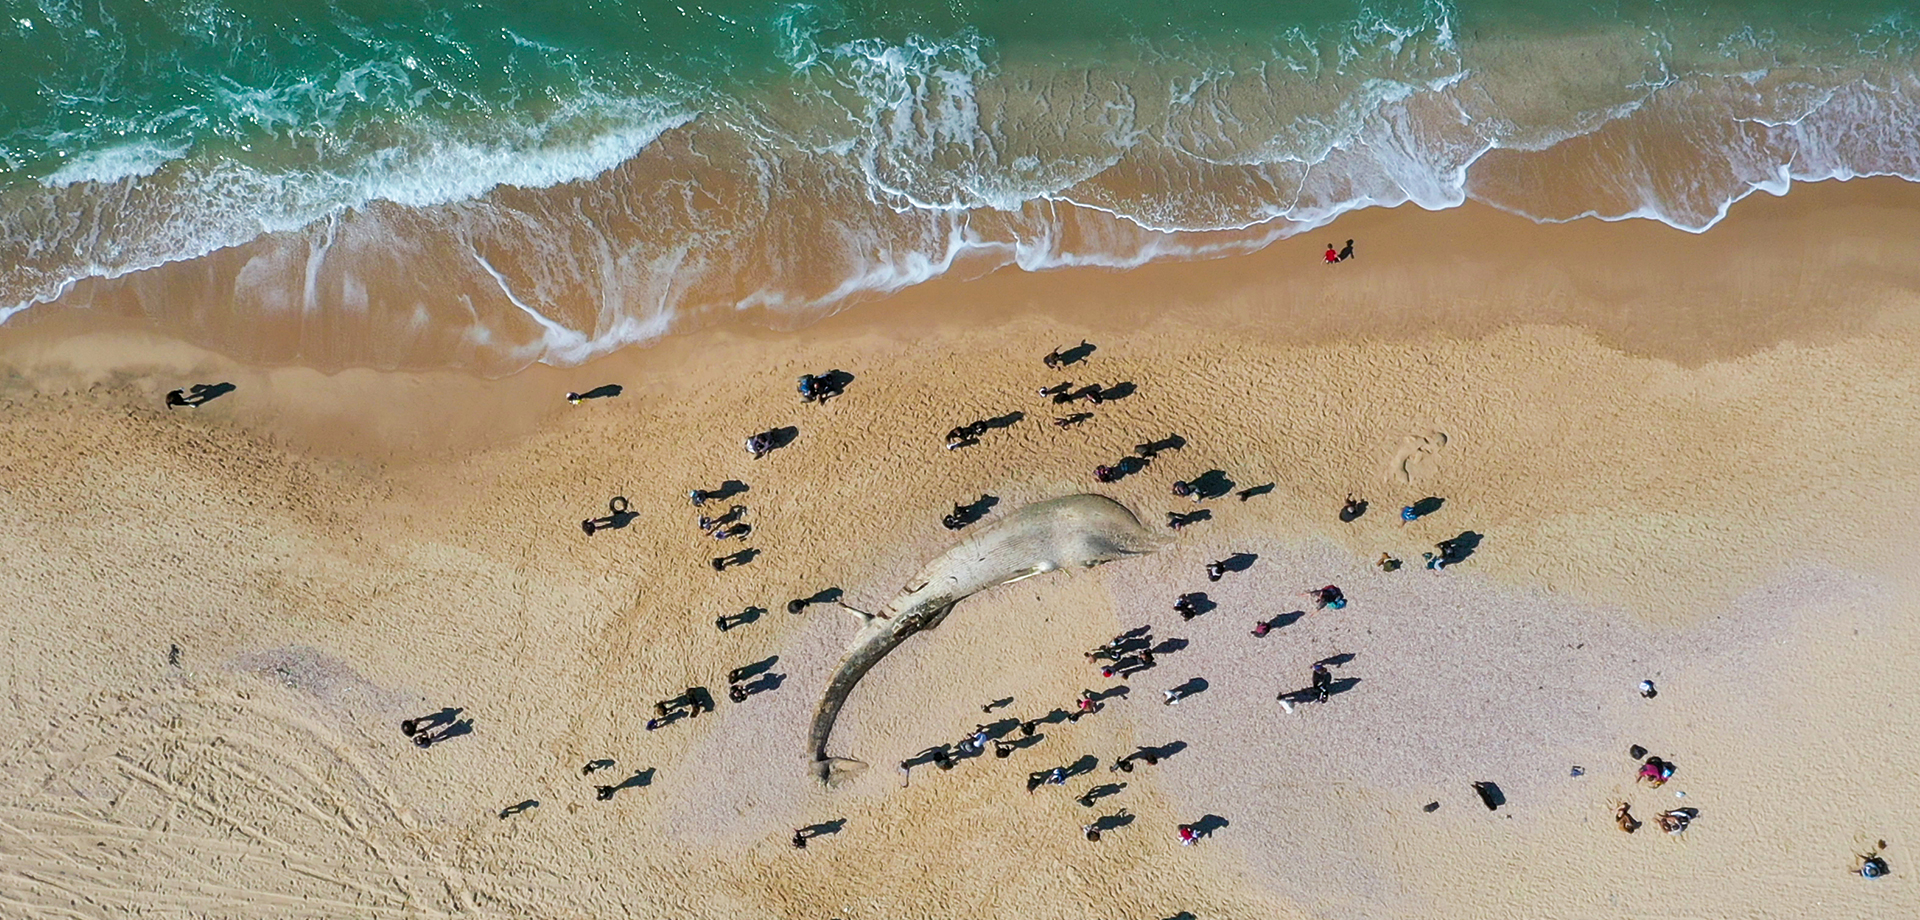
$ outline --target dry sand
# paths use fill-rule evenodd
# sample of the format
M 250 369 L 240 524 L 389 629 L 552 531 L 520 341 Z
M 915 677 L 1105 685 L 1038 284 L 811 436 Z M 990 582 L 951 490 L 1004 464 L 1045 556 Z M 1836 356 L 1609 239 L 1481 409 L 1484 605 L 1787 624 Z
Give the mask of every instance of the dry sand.
M 793 333 L 714 327 L 568 371 L 537 369 L 496 382 L 453 373 L 247 367 L 124 318 L 55 310 L 0 330 L 0 532 L 4 537 L 0 742 L 0 916 L 861 918 L 1766 917 L 1915 915 L 1919 825 L 1915 516 L 1920 460 L 1916 193 L 1895 183 L 1859 182 L 1748 203 L 1702 238 L 1638 224 L 1539 227 L 1480 209 L 1357 215 L 1324 236 L 1360 239 L 1360 261 L 1323 270 L 1312 239 L 1227 262 L 939 283 Z M 938 525 L 949 504 L 991 492 L 1006 510 L 1076 490 L 1113 495 L 1151 522 L 1196 507 L 1167 486 L 1212 469 L 1270 494 L 1218 500 L 1165 551 L 981 593 L 875 668 L 844 711 L 834 745 L 875 767 L 834 792 L 809 782 L 803 733 L 820 689 L 857 624 L 828 607 L 787 615 L 784 602 L 836 585 L 856 607 L 876 608 L 954 537 Z M 1030 718 L 1120 683 L 1127 693 L 1015 754 L 901 777 L 890 765 L 1002 716 Z M 718 575 L 684 491 L 741 478 L 758 559 Z M 1079 653 L 1143 623 L 1171 646 L 1151 671 L 1107 682 Z M 1065 379 L 1138 387 L 1066 431 L 1035 389 Z M 1288 714 L 1273 696 L 1306 684 L 1310 662 L 1339 653 L 1350 690 Z M 698 683 L 720 696 L 719 713 L 646 732 L 652 702 Z M 1190 442 L 1118 484 L 1097 486 L 1090 469 L 1171 431 Z M 423 752 L 399 734 L 399 720 L 457 705 L 474 730 Z M 1304 608 L 1300 591 L 1332 582 L 1353 600 L 1253 638 L 1254 621 Z M 727 669 L 768 658 L 781 686 L 735 705 L 723 696 Z M 791 380 L 831 366 L 856 375 L 846 397 L 802 406 Z M 1419 552 L 1467 530 L 1484 537 L 1473 557 L 1438 574 L 1418 568 Z M 1018 409 L 1028 417 L 960 451 L 943 449 L 948 427 Z M 217 378 L 238 390 L 192 412 L 162 408 L 166 389 Z M 1679 764 L 1666 788 L 1634 785 L 1633 743 Z M 739 448 L 745 434 L 790 423 L 800 438 L 759 462 Z M 1092 755 L 1095 772 L 1027 795 L 1026 774 Z M 577 522 L 626 495 L 638 519 L 587 539 Z M 1179 753 L 1125 775 L 1104 766 L 1136 745 L 1178 743 Z M 1086 337 L 1100 347 L 1084 365 L 1048 372 L 1038 355 Z M 1894 877 L 1863 882 L 1848 866 L 1882 838 Z M 1657 833 L 1652 814 L 1685 804 L 1701 815 L 1682 837 Z M 1235 552 L 1258 554 L 1251 568 L 1208 584 L 1201 566 Z M 1179 847 L 1173 827 L 1212 815 L 1225 823 L 1195 847 Z M 1172 597 L 1205 589 L 1219 608 L 1183 623 Z M 1135 820 L 1089 844 L 1080 826 L 1123 807 Z M 1446 499 L 1439 512 L 1402 528 L 1394 512 L 1425 495 Z M 571 408 L 558 395 L 612 381 L 626 393 Z M 794 851 L 793 828 L 841 818 L 845 827 Z M 711 622 L 752 604 L 772 611 L 724 635 Z M 1489 814 L 1469 784 L 1497 781 L 1510 804 Z M 1650 824 L 1628 837 L 1610 819 L 1622 799 Z M 1159 694 L 1193 677 L 1207 689 L 1172 707 Z M 1334 514 L 1349 491 L 1372 503 L 1352 525 Z M 1072 798 L 1107 781 L 1126 787 L 1089 809 Z M 597 802 L 592 787 L 639 775 L 634 787 Z M 1392 574 L 1369 565 L 1384 550 L 1412 563 Z

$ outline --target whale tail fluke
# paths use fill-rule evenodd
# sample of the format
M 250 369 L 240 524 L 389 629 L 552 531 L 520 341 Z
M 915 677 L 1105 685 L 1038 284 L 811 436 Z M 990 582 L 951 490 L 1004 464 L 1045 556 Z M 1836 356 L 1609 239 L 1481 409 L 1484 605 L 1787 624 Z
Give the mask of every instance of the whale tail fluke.
M 815 761 L 814 768 L 816 777 L 825 785 L 831 788 L 865 771 L 869 766 L 864 762 L 849 758 L 826 757 Z

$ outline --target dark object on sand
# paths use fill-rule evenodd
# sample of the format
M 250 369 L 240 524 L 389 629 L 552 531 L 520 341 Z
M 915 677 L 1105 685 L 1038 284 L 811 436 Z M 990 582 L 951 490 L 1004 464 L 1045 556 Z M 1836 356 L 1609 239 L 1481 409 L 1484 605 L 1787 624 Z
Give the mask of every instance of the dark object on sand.
M 1639 761 L 1646 757 L 1648 750 L 1641 745 L 1635 744 L 1629 747 L 1629 754 L 1634 760 Z
M 1649 679 L 1644 679 L 1638 683 L 1639 694 L 1646 699 L 1650 699 L 1654 698 L 1658 695 L 1658 691 L 1653 681 Z
M 1437 811 L 1440 807 L 1440 803 L 1437 801 L 1433 801 L 1423 806 L 1423 811 L 1427 813 L 1432 813 Z
M 1506 804 L 1506 799 L 1503 792 L 1496 783 L 1489 781 L 1482 781 L 1471 784 L 1474 790 L 1490 812 Z

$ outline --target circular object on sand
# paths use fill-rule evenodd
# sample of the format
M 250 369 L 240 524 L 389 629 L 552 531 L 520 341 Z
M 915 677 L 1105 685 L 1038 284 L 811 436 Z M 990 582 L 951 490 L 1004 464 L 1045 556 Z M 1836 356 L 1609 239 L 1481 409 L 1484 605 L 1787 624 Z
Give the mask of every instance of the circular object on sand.
M 1872 879 L 1881 877 L 1889 873 L 1889 868 L 1883 857 L 1875 855 L 1863 860 L 1859 873 L 1863 878 Z
M 630 506 L 628 499 L 623 496 L 616 496 L 609 501 L 609 511 L 614 514 L 624 514 L 629 510 Z

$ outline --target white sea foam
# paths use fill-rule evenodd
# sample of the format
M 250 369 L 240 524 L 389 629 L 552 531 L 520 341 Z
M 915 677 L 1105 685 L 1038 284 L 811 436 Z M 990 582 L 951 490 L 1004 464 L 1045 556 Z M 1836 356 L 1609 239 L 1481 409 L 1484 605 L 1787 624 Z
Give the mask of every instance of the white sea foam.
M 72 158 L 41 181 L 46 186 L 60 189 L 81 182 L 110 183 L 150 176 L 167 163 L 178 159 L 186 153 L 186 145 L 142 139 L 123 144 L 86 152 Z

